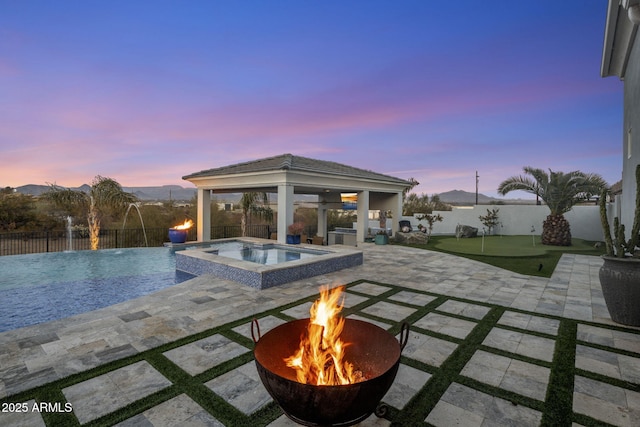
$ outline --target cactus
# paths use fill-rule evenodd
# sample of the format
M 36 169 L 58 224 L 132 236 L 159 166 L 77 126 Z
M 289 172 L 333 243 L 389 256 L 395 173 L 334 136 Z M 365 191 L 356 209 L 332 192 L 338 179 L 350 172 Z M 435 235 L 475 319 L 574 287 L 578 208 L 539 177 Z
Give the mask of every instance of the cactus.
M 637 256 L 636 246 L 638 247 L 640 231 L 640 164 L 636 166 L 636 196 L 635 200 L 636 202 L 633 227 L 632 227 L 630 239 L 627 241 L 625 238 L 625 228 L 624 224 L 620 224 L 618 216 L 614 218 L 613 226 L 614 230 L 613 239 L 609 228 L 609 224 L 606 211 L 606 190 L 603 190 L 600 200 L 600 212 L 606 247 L 607 256 L 615 256 L 619 258 L 624 258 L 628 252 L 633 256 Z

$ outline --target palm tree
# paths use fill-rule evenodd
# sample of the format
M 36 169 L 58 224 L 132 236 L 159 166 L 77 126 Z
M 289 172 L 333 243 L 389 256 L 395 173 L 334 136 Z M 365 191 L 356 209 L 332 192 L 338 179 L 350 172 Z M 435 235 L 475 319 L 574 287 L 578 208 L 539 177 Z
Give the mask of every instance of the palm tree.
M 240 206 L 242 210 L 241 225 L 241 231 L 242 237 L 246 237 L 246 227 L 249 216 L 254 215 L 262 219 L 269 221 L 273 220 L 273 210 L 267 205 L 269 204 L 268 195 L 266 192 L 248 192 L 242 194 L 240 201 Z
M 86 212 L 90 236 L 91 249 L 94 250 L 98 249 L 99 243 L 99 235 L 102 217 L 105 211 L 114 210 L 123 210 L 131 204 L 139 200 L 134 194 L 125 192 L 119 183 L 112 179 L 98 175 L 92 182 L 90 192 L 86 192 L 65 188 L 52 184 L 47 192 L 42 195 L 43 198 L 50 201 L 60 208 L 71 210 L 75 208 L 79 208 Z
M 498 193 L 505 195 L 511 191 L 520 190 L 533 194 L 540 198 L 550 209 L 550 214 L 543 223 L 543 229 L 541 239 L 543 244 L 561 246 L 571 246 L 570 226 L 563 214 L 571 210 L 573 206 L 594 196 L 599 194 L 603 189 L 608 187 L 606 182 L 599 174 L 587 174 L 580 171 L 573 171 L 568 173 L 556 172 L 549 169 L 549 173 L 541 169 L 529 167 L 523 167 L 524 172 L 532 177 L 514 176 L 503 181 L 498 188 Z

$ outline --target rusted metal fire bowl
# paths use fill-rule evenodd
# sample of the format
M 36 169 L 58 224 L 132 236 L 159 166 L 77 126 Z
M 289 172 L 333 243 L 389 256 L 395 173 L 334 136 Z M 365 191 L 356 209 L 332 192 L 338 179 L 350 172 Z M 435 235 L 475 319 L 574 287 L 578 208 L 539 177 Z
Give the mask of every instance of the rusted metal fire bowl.
M 408 325 L 403 324 L 399 341 L 392 335 L 380 327 L 366 322 L 347 318 L 340 339 L 349 344 L 345 350 L 345 360 L 353 364 L 355 368 L 362 371 L 366 380 L 355 384 L 332 386 L 320 386 L 298 383 L 295 370 L 286 366 L 284 359 L 294 354 L 299 347 L 301 336 L 305 334 L 310 320 L 307 318 L 286 323 L 275 328 L 260 337 L 259 326 L 255 318 L 252 324 L 252 334 L 255 344 L 254 353 L 257 369 L 265 388 L 289 418 L 298 423 L 309 426 L 350 426 L 364 420 L 375 411 L 380 401 L 394 381 L 399 365 L 401 352 L 406 344 L 408 336 Z M 256 340 L 254 325 L 258 330 Z

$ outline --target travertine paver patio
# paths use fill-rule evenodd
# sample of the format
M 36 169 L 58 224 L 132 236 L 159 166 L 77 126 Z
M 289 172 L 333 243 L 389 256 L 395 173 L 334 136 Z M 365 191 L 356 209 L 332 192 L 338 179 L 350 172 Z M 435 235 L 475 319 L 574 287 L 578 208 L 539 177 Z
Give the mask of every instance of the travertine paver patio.
M 397 333 L 401 322 L 409 322 L 411 329 L 396 378 L 383 400 L 390 408 L 388 419 L 371 416 L 362 426 L 417 425 L 449 426 L 454 425 L 587 425 L 597 422 L 620 426 L 640 426 L 640 330 L 618 326 L 609 321 L 597 280 L 600 258 L 571 255 L 563 257 L 552 279 L 523 276 L 461 258 L 403 247 L 366 245 L 364 266 L 262 291 L 210 277 L 197 278 L 149 296 L 68 319 L 0 334 L 0 398 L 10 395 L 4 402 L 27 404 L 28 412 L 0 412 L 0 426 L 60 425 L 71 422 L 126 426 L 209 426 L 242 425 L 295 426 L 280 412 L 260 382 L 252 357 L 251 318 L 257 315 L 262 334 L 291 319 L 306 317 L 321 284 L 352 283 L 346 289 L 345 314 Z M 73 412 L 55 414 L 33 410 L 40 403 L 35 399 L 55 399 L 72 405 Z M 53 398 L 29 389 L 56 380 Z M 567 380 L 571 388 L 557 387 Z

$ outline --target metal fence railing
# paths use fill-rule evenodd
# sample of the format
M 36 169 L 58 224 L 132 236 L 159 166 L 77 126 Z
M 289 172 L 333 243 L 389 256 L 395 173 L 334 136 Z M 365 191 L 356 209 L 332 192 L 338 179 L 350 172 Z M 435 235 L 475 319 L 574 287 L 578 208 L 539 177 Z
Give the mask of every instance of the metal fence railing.
M 51 230 L 49 231 L 37 231 L 0 233 L 0 255 L 13 255 L 48 252 L 59 252 L 71 250 L 90 250 L 90 240 L 87 230 L 73 230 L 70 237 L 66 230 Z M 137 247 L 145 247 L 145 236 L 149 247 L 158 247 L 169 241 L 167 228 L 153 228 L 144 230 L 140 229 L 104 229 L 100 231 L 99 249 Z M 233 226 L 213 226 L 211 230 L 211 239 L 241 237 L 241 226 Z M 263 238 L 269 238 L 273 229 L 268 225 L 247 225 L 247 236 Z M 193 241 L 197 239 L 197 232 L 194 226 L 189 231 L 187 241 Z

